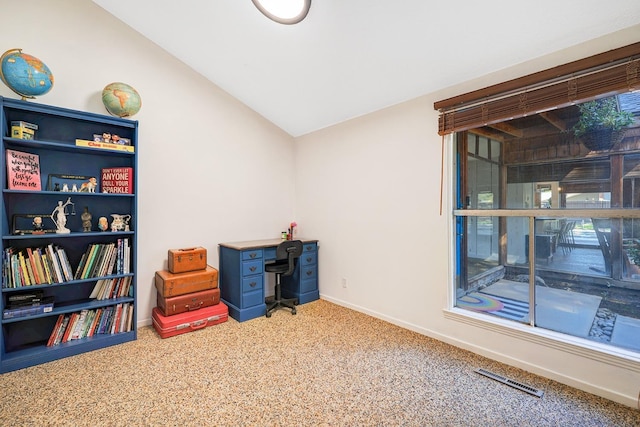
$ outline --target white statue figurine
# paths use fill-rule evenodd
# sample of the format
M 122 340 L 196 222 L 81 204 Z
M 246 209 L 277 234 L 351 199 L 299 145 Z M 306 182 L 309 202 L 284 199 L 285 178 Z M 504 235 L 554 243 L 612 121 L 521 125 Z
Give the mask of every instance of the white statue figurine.
M 73 205 L 69 196 L 65 203 L 58 201 L 58 205 L 54 209 L 51 215 L 51 218 L 56 225 L 56 233 L 63 234 L 70 233 L 70 230 L 66 226 L 67 219 L 65 209 L 69 205 Z

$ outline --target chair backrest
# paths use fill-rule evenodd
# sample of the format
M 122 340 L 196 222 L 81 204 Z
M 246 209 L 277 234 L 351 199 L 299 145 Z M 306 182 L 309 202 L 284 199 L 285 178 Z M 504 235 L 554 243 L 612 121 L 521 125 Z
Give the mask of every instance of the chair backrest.
M 288 268 L 286 272 L 282 273 L 284 275 L 290 275 L 293 273 L 295 266 L 294 260 L 302 255 L 303 249 L 303 243 L 299 240 L 294 240 L 290 241 L 284 241 L 277 246 L 276 251 L 276 260 L 288 260 Z

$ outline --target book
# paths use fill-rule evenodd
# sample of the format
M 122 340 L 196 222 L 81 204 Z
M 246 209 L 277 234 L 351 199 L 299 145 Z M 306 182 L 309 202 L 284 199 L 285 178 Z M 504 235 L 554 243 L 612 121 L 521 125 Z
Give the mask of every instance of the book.
M 115 243 L 111 243 L 109 246 L 109 255 L 107 259 L 105 259 L 105 263 L 104 268 L 102 272 L 102 276 L 106 276 L 111 275 L 115 261 L 116 252 Z
M 113 334 L 120 332 L 119 327 L 121 319 L 122 312 L 123 306 L 122 308 L 122 303 L 118 303 L 115 308 L 115 313 L 113 318 L 113 322 L 111 324 L 110 333 Z
M 9 309 L 15 309 L 29 307 L 33 307 L 47 304 L 51 304 L 55 301 L 53 296 L 41 296 L 39 297 L 35 297 L 23 300 L 11 302 L 4 308 Z
M 89 329 L 87 336 L 92 337 L 95 333 L 99 323 L 102 316 L 102 310 L 103 309 L 99 308 L 95 310 L 95 315 L 93 319 L 92 323 Z
M 85 279 L 89 277 L 88 274 L 90 273 L 95 257 L 96 253 L 99 249 L 100 244 L 91 244 L 86 253 L 87 255 L 85 263 L 82 271 L 78 279 Z
M 43 290 L 34 290 L 28 292 L 22 293 L 10 294 L 7 299 L 8 304 L 23 302 L 24 301 L 29 301 L 34 299 L 41 298 L 45 295 Z
M 51 242 L 46 248 L 47 254 L 52 267 L 52 271 L 54 274 L 55 279 L 54 282 L 59 283 L 64 282 L 64 277 L 59 263 L 58 258 Z
M 64 314 L 60 314 L 55 324 L 46 346 L 50 347 L 54 345 L 55 339 L 62 325 L 64 318 Z
M 85 320 L 83 329 L 80 334 L 82 338 L 87 337 L 90 329 L 93 323 L 94 318 L 96 315 L 96 311 L 94 310 L 89 310 L 88 312 Z
M 135 152 L 135 147 L 131 145 L 116 144 L 96 141 L 90 140 L 76 139 L 75 142 L 76 146 L 78 146 L 108 150 L 121 151 L 133 153 Z
M 3 319 L 10 319 L 30 316 L 45 313 L 50 313 L 53 309 L 53 303 L 48 303 L 35 306 L 29 306 L 21 307 L 10 309 L 3 309 Z
M 104 286 L 105 279 L 102 279 L 97 281 L 90 295 L 89 296 L 90 299 L 96 299 L 100 292 L 102 288 L 102 286 Z
M 74 276 L 74 279 L 80 279 L 81 274 L 86 264 L 87 252 L 85 251 L 82 255 Z
M 27 286 L 31 285 L 26 264 L 26 262 L 23 251 L 22 251 L 18 253 L 19 261 L 20 261 L 21 281 L 22 286 Z
M 113 168 L 103 168 L 101 171 L 101 192 L 105 193 L 124 194 L 133 194 L 133 168 L 129 167 L 115 167 Z
M 61 341 L 63 343 L 67 342 L 69 340 L 70 336 L 75 328 L 79 315 L 79 313 L 72 313 L 69 318 L 69 320 L 68 324 Z
M 34 248 L 33 253 L 34 259 L 38 273 L 38 275 L 41 279 L 40 284 L 51 284 L 50 280 L 47 276 L 43 263 L 43 262 L 39 248 Z
M 64 315 L 64 317 L 61 325 L 56 334 L 56 337 L 54 338 L 53 345 L 59 345 L 62 341 L 62 339 L 67 330 L 69 321 L 70 319 L 70 315 Z
M 87 278 L 94 277 L 99 277 L 98 273 L 101 267 L 101 263 L 104 257 L 107 250 L 107 244 L 98 244 L 92 264 L 90 269 L 87 273 Z
M 82 338 L 82 332 L 84 329 L 86 319 L 89 311 L 87 309 L 83 309 L 79 314 L 76 322 L 73 329 L 70 334 L 69 340 L 74 340 Z
M 39 155 L 7 149 L 6 152 L 7 174 L 8 189 L 13 190 L 22 190 L 41 191 L 42 187 L 40 173 L 40 166 Z
M 43 267 L 45 271 L 45 274 L 47 278 L 48 284 L 50 284 L 54 283 L 54 278 L 53 274 L 51 270 L 51 265 L 45 250 L 44 248 L 38 248 L 38 252 L 40 255 L 42 262 Z
M 32 275 L 34 280 L 33 284 L 41 284 L 43 283 L 38 273 L 38 272 L 32 248 L 28 247 L 26 249 L 29 262 L 31 267 Z
M 66 253 L 64 249 L 56 246 L 55 249 L 62 268 L 62 271 L 66 281 L 73 280 L 72 268 L 68 259 Z

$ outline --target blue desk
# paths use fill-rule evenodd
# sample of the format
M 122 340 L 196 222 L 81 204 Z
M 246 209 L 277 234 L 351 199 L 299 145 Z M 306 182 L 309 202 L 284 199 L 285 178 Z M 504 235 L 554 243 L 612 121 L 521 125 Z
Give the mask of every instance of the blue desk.
M 240 322 L 262 316 L 266 314 L 265 293 L 265 279 L 264 264 L 276 259 L 276 246 L 282 242 L 281 238 L 249 241 L 224 243 L 219 243 L 219 285 L 221 292 L 221 298 L 228 307 L 230 316 Z M 303 254 L 298 260 L 293 275 L 282 277 L 281 290 L 283 298 L 298 298 L 299 305 L 319 299 L 318 276 L 318 249 L 317 240 L 302 239 L 303 245 Z

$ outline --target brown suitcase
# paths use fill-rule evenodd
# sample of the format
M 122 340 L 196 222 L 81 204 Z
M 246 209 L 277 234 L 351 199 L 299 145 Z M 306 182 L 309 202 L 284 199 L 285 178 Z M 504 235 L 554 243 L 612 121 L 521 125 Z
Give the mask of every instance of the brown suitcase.
M 180 273 L 184 272 L 202 270 L 207 267 L 207 250 L 203 247 L 192 247 L 194 248 L 176 249 L 168 249 L 168 270 L 172 273 Z
M 216 288 L 172 297 L 162 297 L 158 292 L 157 297 L 157 306 L 165 317 L 189 311 L 193 311 L 220 303 L 220 289 Z
M 155 287 L 162 297 L 168 297 L 186 294 L 209 289 L 214 289 L 218 287 L 218 271 L 214 268 L 206 265 L 206 269 L 197 271 L 174 274 L 166 270 L 157 271 L 155 275 Z

